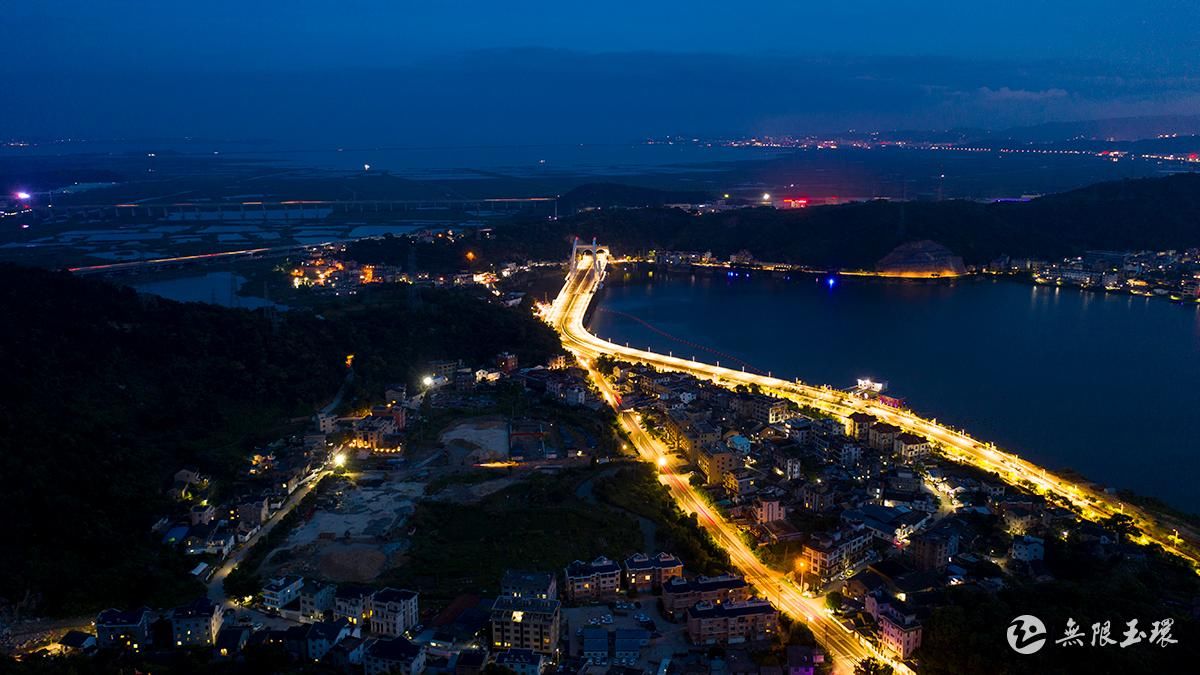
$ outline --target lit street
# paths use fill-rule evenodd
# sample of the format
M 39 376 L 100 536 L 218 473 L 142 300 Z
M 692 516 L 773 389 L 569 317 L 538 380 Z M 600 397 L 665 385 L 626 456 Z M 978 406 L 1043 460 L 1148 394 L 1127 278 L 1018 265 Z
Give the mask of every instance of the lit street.
M 856 398 L 836 390 L 744 372 L 615 344 L 591 335 L 584 326 L 585 315 L 602 280 L 608 252 L 600 248 L 598 266 L 591 253 L 584 253 L 568 275 L 560 295 L 543 312 L 543 317 L 561 334 L 564 344 L 589 366 L 595 358 L 606 354 L 629 361 L 645 363 L 661 369 L 688 373 L 727 386 L 758 385 L 763 391 L 817 409 L 843 419 L 855 412 L 867 412 L 902 429 L 926 435 L 938 443 L 949 457 L 1001 475 L 1011 482 L 1027 481 L 1046 494 L 1059 498 L 1089 520 L 1100 520 L 1119 513 L 1130 516 L 1143 533 L 1139 543 L 1155 543 L 1197 565 L 1193 547 L 1174 543 L 1174 531 L 1150 520 L 1148 516 L 1105 495 L 1090 493 L 1075 485 L 1058 481 L 1035 465 L 907 411 Z M 826 613 L 822 601 L 804 597 L 798 588 L 759 561 L 730 523 L 712 511 L 693 487 L 666 467 L 665 479 L 680 507 L 695 514 L 728 554 L 735 565 L 767 598 L 794 619 L 808 621 L 819 641 L 832 652 L 839 672 L 847 672 L 854 661 L 877 654 Z M 641 428 L 633 412 L 622 412 L 619 419 L 645 460 L 657 462 L 670 453 Z M 617 405 L 615 396 L 598 372 L 589 367 L 593 379 L 611 405 Z

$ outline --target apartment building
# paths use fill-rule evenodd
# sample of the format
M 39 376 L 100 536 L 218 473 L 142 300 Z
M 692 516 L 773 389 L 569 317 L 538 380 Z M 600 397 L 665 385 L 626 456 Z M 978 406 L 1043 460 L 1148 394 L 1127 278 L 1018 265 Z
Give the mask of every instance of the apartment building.
M 494 602 L 491 613 L 491 642 L 493 650 L 526 649 L 552 657 L 556 654 L 560 633 L 560 603 L 556 600 L 529 598 L 517 598 L 501 596 Z

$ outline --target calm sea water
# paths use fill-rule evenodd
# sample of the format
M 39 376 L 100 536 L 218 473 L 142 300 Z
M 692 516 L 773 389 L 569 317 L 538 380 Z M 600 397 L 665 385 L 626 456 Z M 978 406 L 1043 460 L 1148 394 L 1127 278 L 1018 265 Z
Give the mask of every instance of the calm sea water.
M 220 271 L 194 275 L 145 282 L 131 285 L 140 292 L 153 294 L 183 302 L 205 302 L 224 306 L 251 309 L 268 306 L 275 304 L 264 298 L 238 295 L 238 291 L 245 282 L 245 278 L 232 272 Z
M 777 375 L 848 388 L 861 376 L 890 382 L 889 394 L 905 397 L 911 407 L 1053 469 L 1069 467 L 1106 484 L 1157 497 L 1192 512 L 1200 512 L 1200 496 L 1194 486 L 1200 471 L 1200 442 L 1193 427 L 1200 402 L 1200 308 L 1157 299 L 1103 294 L 982 279 L 952 282 L 891 282 L 840 278 L 832 287 L 825 278 L 737 278 L 658 273 L 613 279 L 591 325 L 600 336 L 732 366 L 734 356 Z M 721 351 L 721 357 L 681 342 L 686 340 Z

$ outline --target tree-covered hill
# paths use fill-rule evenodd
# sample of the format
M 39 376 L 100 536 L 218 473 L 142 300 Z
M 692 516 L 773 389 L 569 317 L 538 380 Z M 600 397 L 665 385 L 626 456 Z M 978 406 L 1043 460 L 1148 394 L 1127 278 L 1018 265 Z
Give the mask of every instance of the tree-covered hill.
M 177 303 L 99 281 L 28 268 L 0 266 L 0 362 L 5 370 L 0 395 L 0 507 L 0 598 L 15 603 L 32 600 L 38 609 L 53 612 L 91 611 L 102 606 L 154 601 L 180 591 L 177 572 L 188 566 L 156 545 L 149 528 L 166 506 L 165 488 L 176 470 L 190 464 L 219 477 L 236 472 L 255 443 L 277 439 L 289 419 L 307 416 L 331 399 L 345 377 L 345 355 L 355 353 L 355 371 L 367 394 L 378 383 L 412 378 L 418 365 L 433 358 L 460 358 L 480 364 L 502 350 L 514 351 L 529 363 L 560 349 L 556 336 L 536 319 L 465 292 L 393 287 L 370 292 L 309 312 L 286 312 L 277 316 L 198 303 Z
M 968 264 L 984 264 L 1000 255 L 1058 258 L 1091 249 L 1168 249 L 1200 246 L 1200 174 L 1180 174 L 1162 178 L 1103 183 L 1072 191 L 1017 203 L 981 203 L 957 200 L 940 202 L 898 202 L 876 201 L 794 210 L 751 208 L 698 216 L 671 209 L 599 209 L 556 221 L 540 221 L 499 229 L 493 247 L 503 248 L 506 255 L 541 258 L 562 256 L 573 234 L 588 239 L 595 236 L 621 253 L 656 249 L 711 251 L 721 258 L 745 248 L 760 259 L 835 268 L 869 268 L 895 247 L 906 242 L 929 239 L 940 243 L 962 256 Z

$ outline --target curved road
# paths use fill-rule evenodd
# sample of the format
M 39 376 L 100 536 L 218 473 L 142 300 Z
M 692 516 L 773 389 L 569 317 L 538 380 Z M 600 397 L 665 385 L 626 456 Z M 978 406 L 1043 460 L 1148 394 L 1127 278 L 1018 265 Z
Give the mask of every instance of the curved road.
M 766 392 L 798 402 L 843 419 L 856 412 L 866 412 L 879 419 L 934 440 L 950 458 L 996 473 L 1012 483 L 1024 482 L 1090 520 L 1101 520 L 1117 514 L 1128 515 L 1139 529 L 1138 543 L 1155 544 L 1187 561 L 1200 572 L 1196 533 L 1178 522 L 1165 523 L 1109 495 L 1061 479 L 1020 458 L 913 413 L 891 408 L 826 387 L 818 387 L 623 346 L 598 338 L 587 331 L 583 319 L 603 278 L 608 256 L 601 251 L 599 274 L 590 254 L 584 255 L 568 273 L 563 289 L 553 303 L 543 310 L 543 316 L 561 335 L 564 345 L 578 356 L 611 404 L 617 400 L 602 378 L 590 366 L 591 360 L 605 354 L 671 371 L 685 372 L 727 386 L 756 385 Z M 838 657 L 837 673 L 850 662 L 872 655 L 872 649 L 858 642 L 855 636 L 824 612 L 823 607 L 760 562 L 729 523 L 713 512 L 689 484 L 667 469 L 663 476 L 676 499 L 687 510 L 695 513 L 729 553 L 735 564 L 770 599 L 794 618 L 808 620 L 819 640 Z M 634 414 L 626 411 L 618 416 L 644 459 L 672 462 L 670 453 L 645 433 Z

